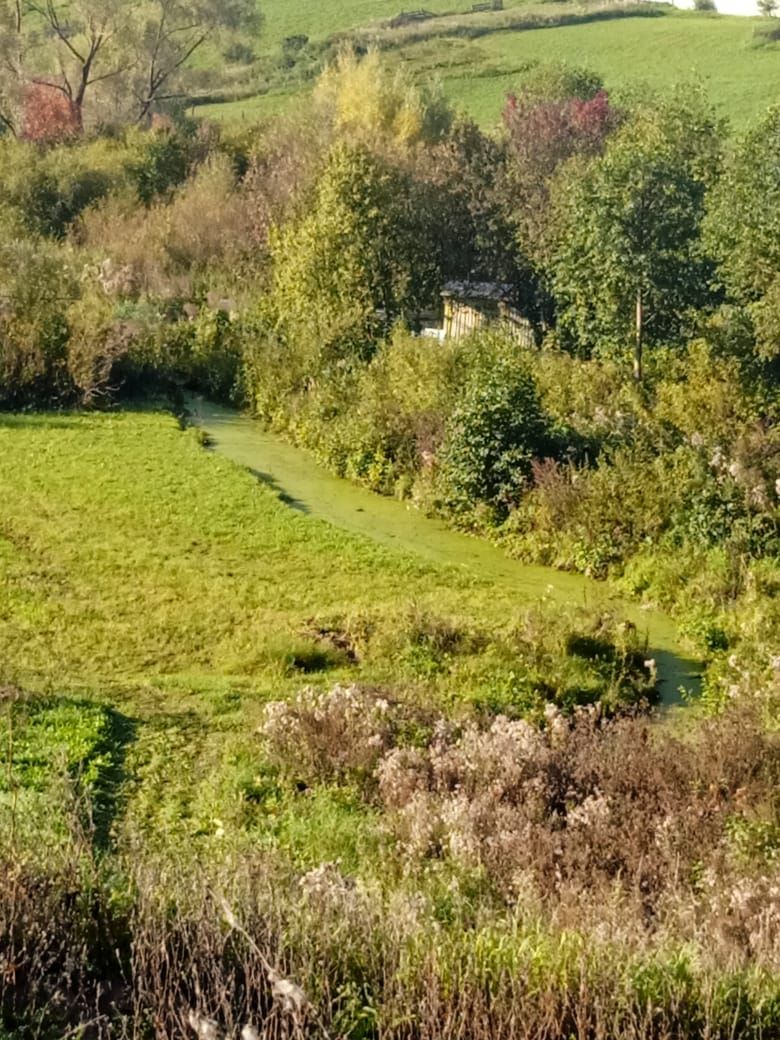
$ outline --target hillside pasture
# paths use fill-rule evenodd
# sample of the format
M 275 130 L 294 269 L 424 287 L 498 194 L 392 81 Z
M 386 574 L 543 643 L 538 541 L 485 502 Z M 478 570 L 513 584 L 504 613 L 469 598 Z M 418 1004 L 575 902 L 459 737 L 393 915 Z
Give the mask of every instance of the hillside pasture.
M 442 35 L 438 20 L 420 24 L 411 42 L 391 47 L 391 53 L 423 80 L 440 80 L 454 105 L 488 128 L 498 122 L 506 94 L 516 88 L 528 66 L 538 62 L 566 62 L 590 67 L 601 75 L 611 93 L 665 88 L 699 81 L 724 116 L 739 130 L 780 98 L 780 51 L 777 44 L 761 44 L 757 34 L 766 23 L 760 19 L 676 11 L 656 11 L 654 17 L 622 17 L 547 28 L 513 30 L 501 28 L 502 20 L 494 18 L 496 28 L 470 38 L 471 16 L 453 21 L 465 30 Z M 317 41 L 347 30 L 370 27 L 379 19 L 391 17 L 399 12 L 398 3 L 353 1 L 345 3 L 288 4 L 268 8 L 261 51 L 277 52 L 286 36 L 302 33 Z M 197 113 L 211 118 L 249 122 L 275 115 L 309 93 L 309 84 L 286 84 L 251 98 L 200 107 Z M 513 6 L 509 11 L 541 11 L 547 18 L 551 7 Z M 425 5 L 433 14 L 452 7 L 445 1 Z M 370 40 L 371 32 L 361 34 L 361 39 Z M 428 38 L 419 38 L 430 25 Z

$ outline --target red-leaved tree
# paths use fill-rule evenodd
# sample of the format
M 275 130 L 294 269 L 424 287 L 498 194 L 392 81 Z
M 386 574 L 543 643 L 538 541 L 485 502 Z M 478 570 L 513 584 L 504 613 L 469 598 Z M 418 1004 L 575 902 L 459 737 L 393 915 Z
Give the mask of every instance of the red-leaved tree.
M 515 187 L 517 220 L 525 247 L 540 263 L 544 263 L 548 241 L 550 185 L 552 178 L 561 165 L 576 156 L 592 156 L 600 154 L 609 135 L 619 122 L 619 114 L 611 104 L 607 92 L 600 88 L 591 97 L 571 96 L 544 97 L 534 90 L 508 96 L 503 116 L 510 149 L 510 164 Z
M 81 122 L 78 108 L 60 89 L 53 85 L 42 82 L 36 82 L 27 86 L 24 92 L 22 109 L 21 136 L 25 139 L 40 143 L 51 143 L 64 140 L 78 135 L 81 131 Z
M 605 90 L 599 90 L 592 99 L 573 98 L 543 100 L 521 95 L 509 94 L 503 116 L 515 160 L 530 173 L 545 178 L 551 176 L 560 164 L 576 155 L 592 155 L 600 152 L 608 135 L 616 124 L 616 116 Z

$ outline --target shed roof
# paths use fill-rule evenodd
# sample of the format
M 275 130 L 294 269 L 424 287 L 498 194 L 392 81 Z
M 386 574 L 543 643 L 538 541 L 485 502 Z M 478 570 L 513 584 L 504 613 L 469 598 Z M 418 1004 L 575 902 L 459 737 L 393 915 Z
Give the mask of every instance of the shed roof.
M 467 281 L 450 281 L 445 284 L 441 293 L 442 297 L 499 302 L 510 300 L 513 295 L 513 288 L 511 284 L 495 282 L 477 282 L 465 280 Z

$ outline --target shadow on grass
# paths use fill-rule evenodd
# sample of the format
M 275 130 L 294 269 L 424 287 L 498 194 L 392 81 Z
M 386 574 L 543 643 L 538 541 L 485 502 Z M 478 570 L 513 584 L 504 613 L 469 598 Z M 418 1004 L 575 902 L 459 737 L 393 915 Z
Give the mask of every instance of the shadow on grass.
M 296 511 L 310 516 L 311 511 L 305 502 L 290 495 L 279 483 L 272 475 L 257 469 L 250 468 L 249 472 L 272 490 L 283 504 Z
M 112 843 L 112 829 L 114 822 L 123 809 L 127 776 L 126 763 L 128 750 L 137 738 L 137 722 L 112 708 L 107 711 L 108 724 L 105 739 L 96 747 L 96 752 L 106 758 L 106 764 L 101 769 L 95 787 L 92 804 L 93 844 L 96 850 L 103 852 L 110 850 Z

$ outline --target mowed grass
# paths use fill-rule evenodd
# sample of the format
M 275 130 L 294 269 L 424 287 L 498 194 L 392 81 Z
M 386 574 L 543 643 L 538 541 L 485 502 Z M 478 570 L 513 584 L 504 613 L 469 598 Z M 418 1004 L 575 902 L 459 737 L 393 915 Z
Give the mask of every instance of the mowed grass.
M 181 840 L 223 842 L 253 828 L 301 856 L 353 856 L 373 841 L 365 812 L 355 812 L 350 796 L 323 792 L 300 806 L 280 802 L 274 780 L 264 775 L 255 731 L 263 704 L 313 682 L 330 683 L 383 672 L 382 662 L 362 670 L 307 635 L 316 619 L 329 621 L 362 611 L 370 619 L 400 612 L 412 601 L 489 615 L 491 595 L 457 574 L 378 547 L 295 512 L 248 472 L 204 450 L 192 431 L 181 432 L 174 418 L 162 413 L 1 417 L 0 435 L 0 688 L 13 682 L 44 702 L 37 731 L 30 731 L 26 706 L 0 705 L 0 759 L 3 763 L 11 725 L 15 783 L 27 791 L 35 755 L 48 757 L 52 793 L 0 796 L 0 809 L 23 811 L 19 832 L 32 837 L 45 826 L 50 844 L 69 830 L 61 820 L 63 783 L 84 777 L 94 756 L 93 741 L 72 752 L 74 726 L 90 733 L 94 704 L 124 720 L 110 753 L 123 790 L 125 824 L 162 848 Z
M 454 105 L 488 128 L 498 123 L 506 94 L 517 87 L 527 66 L 533 62 L 561 61 L 588 66 L 600 74 L 611 93 L 649 89 L 666 90 L 677 84 L 701 83 L 718 111 L 739 131 L 762 114 L 770 104 L 780 102 L 780 46 L 756 44 L 756 31 L 768 22 L 754 18 L 734 17 L 670 10 L 653 17 L 633 17 L 551 28 L 493 32 L 474 39 L 435 36 L 390 52 L 391 58 L 409 66 L 420 80 L 439 79 Z M 398 13 L 399 4 L 382 2 L 308 3 L 297 0 L 267 10 L 262 49 L 274 50 L 286 34 L 305 33 L 316 39 Z M 310 91 L 308 84 L 296 92 L 287 87 L 256 98 L 200 108 L 198 113 L 212 118 L 249 122 L 273 116 Z M 453 9 L 452 5 L 427 5 L 428 10 Z
M 610 91 L 638 90 L 645 86 L 658 91 L 675 85 L 700 81 L 713 104 L 739 129 L 762 114 L 769 105 L 780 102 L 780 50 L 775 46 L 756 47 L 754 35 L 758 20 L 738 17 L 711 17 L 680 12 L 656 18 L 633 18 L 514 33 L 498 33 L 470 44 L 471 66 L 457 65 L 450 74 L 446 67 L 439 67 L 448 97 L 485 125 L 497 120 L 505 96 L 517 83 L 521 66 L 534 61 L 561 61 L 584 65 L 599 73 Z M 423 44 L 417 53 L 412 47 L 405 58 L 422 66 L 426 61 Z
M 403 10 L 417 9 L 414 4 L 405 4 L 400 0 L 271 0 L 260 5 L 264 20 L 261 44 L 262 49 L 278 46 L 285 37 L 304 34 L 314 41 L 342 31 L 364 26 L 381 19 L 390 19 Z M 426 0 L 423 8 L 434 13 L 442 13 L 457 10 L 470 11 L 471 4 L 450 0 Z
M 613 664 L 579 652 L 568 638 L 580 623 L 559 606 L 533 608 L 488 580 L 374 544 L 293 510 L 249 472 L 204 449 L 193 430 L 182 431 L 170 413 L 139 410 L 109 414 L 0 416 L 0 749 L 12 748 L 12 784 L 0 798 L 0 809 L 24 804 L 27 835 L 40 830 L 33 806 L 44 812 L 46 827 L 66 836 L 63 795 L 41 793 L 41 761 L 50 762 L 55 792 L 98 781 L 101 842 L 115 832 L 120 808 L 123 825 L 166 848 L 177 834 L 184 840 L 219 841 L 253 834 L 288 847 L 295 858 L 314 862 L 342 855 L 354 863 L 377 848 L 371 812 L 356 810 L 351 792 L 324 789 L 304 801 L 285 797 L 264 764 L 256 732 L 266 702 L 287 697 L 305 686 L 364 681 L 438 704 L 442 709 L 539 711 L 550 696 L 565 703 L 599 696 L 610 687 Z M 322 632 L 355 633 L 360 653 L 349 654 Z M 21 702 L 6 693 L 12 686 L 25 690 Z M 18 787 L 30 793 L 19 803 Z
M 140 676 L 193 674 L 257 677 L 266 674 L 280 640 L 296 638 L 297 630 L 315 615 L 327 618 L 342 611 L 381 610 L 411 599 L 473 607 L 474 614 L 490 605 L 487 590 L 473 597 L 467 580 L 444 568 L 436 570 L 412 557 L 395 554 L 294 512 L 247 472 L 203 450 L 192 432 L 181 433 L 174 418 L 163 414 L 125 413 L 110 415 L 0 418 L 0 494 L 4 503 L 0 525 L 0 576 L 3 582 L 0 657 L 25 682 L 62 681 L 63 676 L 84 683 L 126 681 Z

